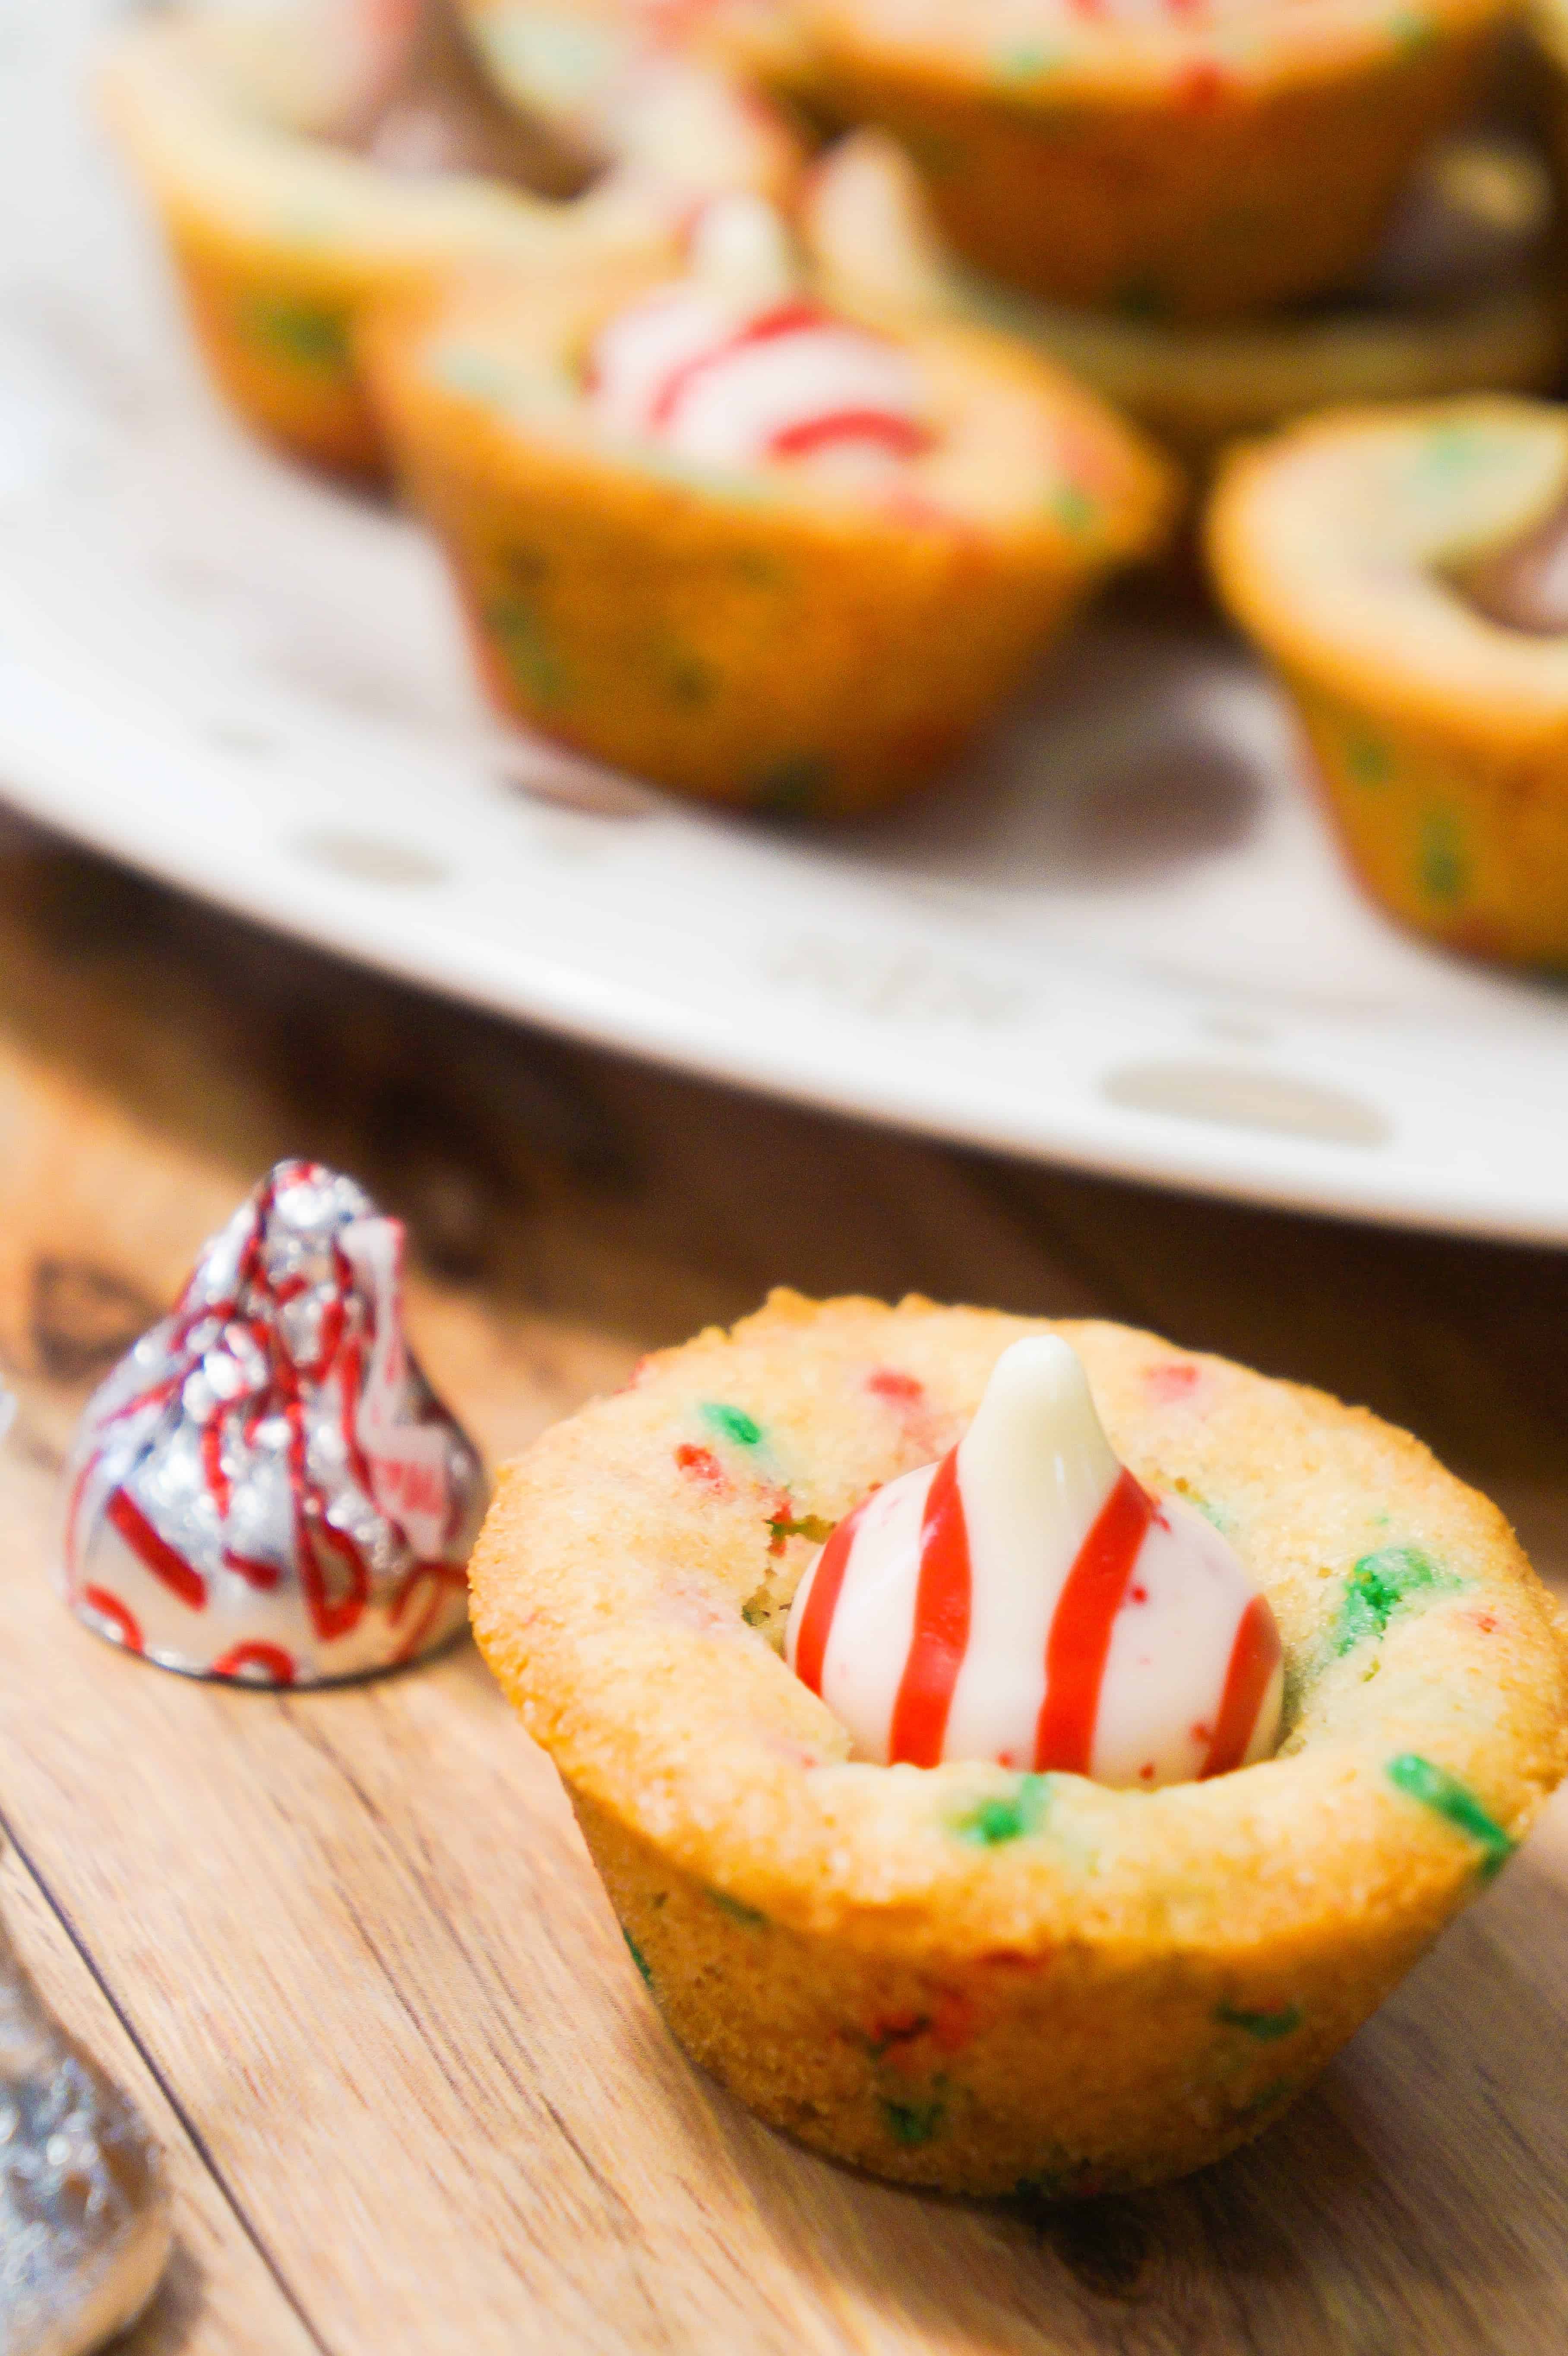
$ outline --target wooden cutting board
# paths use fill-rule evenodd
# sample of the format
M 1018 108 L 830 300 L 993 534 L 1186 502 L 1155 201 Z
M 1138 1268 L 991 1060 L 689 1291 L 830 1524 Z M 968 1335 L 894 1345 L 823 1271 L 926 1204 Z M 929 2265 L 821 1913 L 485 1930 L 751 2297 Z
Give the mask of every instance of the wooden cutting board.
M 311 1151 L 351 1169 L 411 1221 L 423 1255 L 411 1310 L 426 1365 L 494 1459 L 628 1370 L 641 1351 L 752 1306 L 770 1282 L 991 1301 L 1019 1311 L 1111 1313 L 1360 1398 L 1415 1429 L 1508 1506 L 1545 1572 L 1568 1572 L 1568 1258 L 1362 1232 L 999 1164 L 658 1076 L 448 1009 L 219 920 L 34 835 L 0 841 L 0 1359 L 21 1408 L 0 1463 L 4 1902 L 52 2001 L 145 2104 L 171 2153 L 179 2248 L 135 2356 L 512 2356 L 523 2351 L 1008 2356 L 1072 2351 L 1192 2356 L 1509 2356 L 1568 2345 L 1568 1815 L 1561 1811 L 1291 2115 L 1245 2155 L 1169 2191 L 1033 2213 L 913 2197 L 834 2169 L 758 2126 L 679 2056 L 628 1959 L 554 1780 L 466 1646 L 411 1675 L 313 1697 L 232 1692 L 179 1679 L 118 1655 L 71 1622 L 47 1587 L 60 1459 L 86 1390 L 176 1290 L 200 1240 L 281 1153 Z

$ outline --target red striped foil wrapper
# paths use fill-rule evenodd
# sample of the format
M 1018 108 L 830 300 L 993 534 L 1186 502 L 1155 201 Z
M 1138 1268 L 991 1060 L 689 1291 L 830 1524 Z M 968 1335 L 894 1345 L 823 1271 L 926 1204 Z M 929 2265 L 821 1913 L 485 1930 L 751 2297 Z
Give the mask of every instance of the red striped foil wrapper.
M 358 1677 L 410 1662 L 447 1643 L 466 1622 L 465 1563 L 486 1503 L 478 1453 L 427 1383 L 406 1345 L 402 1317 L 403 1230 L 347 1178 L 308 1161 L 280 1162 L 203 1252 L 178 1303 L 118 1365 L 87 1407 L 68 1472 L 59 1583 L 75 1613 L 108 1640 L 183 1673 L 283 1687 Z

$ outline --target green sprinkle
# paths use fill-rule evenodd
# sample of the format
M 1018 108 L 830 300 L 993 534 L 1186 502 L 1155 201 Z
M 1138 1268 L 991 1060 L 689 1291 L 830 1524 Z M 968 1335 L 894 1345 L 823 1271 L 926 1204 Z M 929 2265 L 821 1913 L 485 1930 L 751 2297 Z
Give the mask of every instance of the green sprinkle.
M 1466 474 L 1496 456 L 1498 450 L 1497 439 L 1474 426 L 1446 424 L 1436 427 L 1426 436 L 1423 449 L 1424 465 L 1439 477 L 1451 477 Z
M 1075 483 L 1065 482 L 1053 487 L 1048 498 L 1048 510 L 1064 530 L 1073 534 L 1083 533 L 1092 527 L 1099 514 L 1099 503 Z
M 613 34 L 609 28 L 577 21 L 572 17 L 531 11 L 479 20 L 484 28 L 481 41 L 503 84 L 510 80 L 519 87 L 524 102 L 563 110 L 583 103 L 599 87 L 617 59 Z
M 1270 2082 L 1258 2093 L 1233 2111 L 1232 2115 L 1236 2119 L 1250 2118 L 1275 2106 L 1290 2096 L 1295 2090 L 1293 2081 L 1282 2079 Z
M 950 133 L 923 125 L 905 123 L 900 130 L 901 142 L 925 174 L 935 177 L 951 177 L 962 168 L 965 160 L 965 144 Z
M 879 2099 L 885 2126 L 895 2141 L 907 2148 L 918 2147 L 933 2140 L 940 2129 L 946 2105 L 939 2095 L 924 2101 L 898 2101 L 883 2096 Z
M 743 549 L 734 554 L 732 562 L 735 575 L 750 586 L 775 590 L 787 585 L 788 569 L 774 557 L 762 550 Z
M 426 372 L 447 389 L 464 397 L 504 404 L 516 388 L 516 373 L 485 353 L 465 346 L 442 346 L 426 360 Z
M 702 1405 L 699 1411 L 703 1419 L 714 1431 L 738 1445 L 750 1448 L 759 1446 L 763 1437 L 762 1426 L 742 1409 L 724 1403 L 709 1402 Z
M 645 1983 L 651 1988 L 653 1985 L 653 1976 L 650 1965 L 630 1932 L 623 1929 L 623 1935 L 629 1953 Z
M 1009 2198 L 1027 2204 L 1049 2203 L 1060 2201 L 1074 2188 L 1085 2172 L 1086 2163 L 1067 2164 L 1054 2169 L 1038 2171 L 1017 2179 Z
M 1294 2033 L 1301 2025 L 1304 2016 L 1295 2003 L 1273 2011 L 1251 2010 L 1222 2003 L 1216 2009 L 1215 2019 L 1223 2025 L 1238 2029 L 1262 2043 L 1275 2042 Z
M 1396 1610 L 1419 1594 L 1456 1590 L 1465 1583 L 1439 1568 L 1418 1547 L 1407 1546 L 1384 1548 L 1361 1558 L 1349 1573 L 1333 1641 L 1335 1650 L 1341 1657 L 1369 1638 L 1383 1635 Z
M 1168 318 L 1170 307 L 1168 298 L 1157 283 L 1148 279 L 1125 283 L 1112 297 L 1112 307 L 1125 317 L 1141 322 L 1158 322 Z
M 809 1515 L 799 1518 L 783 1516 L 771 1519 L 767 1525 L 774 1539 L 779 1540 L 800 1537 L 818 1545 L 826 1544 L 837 1525 L 819 1516 Z
M 1384 1772 L 1398 1790 L 1436 1814 L 1479 1846 L 1483 1853 L 1478 1869 L 1483 1879 L 1491 1879 L 1509 1858 L 1516 1844 L 1466 1786 L 1444 1769 L 1420 1755 L 1407 1752 L 1388 1761 Z
M 991 63 L 993 75 L 1002 80 L 1034 80 L 1059 70 L 1067 53 L 1062 47 L 1030 41 L 1004 48 L 994 54 Z
M 256 295 L 245 305 L 243 318 L 248 330 L 259 340 L 294 363 L 325 374 L 347 375 L 351 360 L 347 318 L 343 312 L 304 304 L 283 296 Z
M 671 698 L 677 704 L 688 709 L 698 708 L 710 701 L 717 683 L 717 675 L 712 667 L 699 657 L 684 649 L 673 648 L 666 650 L 662 658 L 662 664 Z
M 1435 37 L 1435 29 L 1430 16 L 1413 9 L 1401 9 L 1391 16 L 1388 25 L 1389 34 L 1395 47 L 1408 55 L 1427 47 Z
M 549 648 L 534 608 L 521 596 L 508 595 L 496 599 L 485 611 L 485 622 L 499 642 L 507 666 L 523 694 L 539 704 L 559 702 L 567 691 L 567 677 L 561 663 Z
M 773 1614 L 768 1604 L 749 1601 L 742 1605 L 741 1616 L 747 1625 L 754 1628 L 767 1625 Z
M 829 763 L 820 755 L 808 754 L 791 756 L 776 763 L 762 774 L 752 788 L 751 799 L 754 808 L 767 814 L 783 817 L 800 817 L 808 814 L 821 800 L 832 776 Z
M 987 1795 L 953 1823 L 952 1829 L 958 1838 L 975 1846 L 986 1847 L 1002 1845 L 1040 1830 L 1047 1812 L 1051 1778 L 1043 1773 L 1021 1776 L 1014 1794 Z
M 1447 904 L 1461 896 L 1468 881 L 1458 824 L 1452 812 L 1439 809 L 1429 812 L 1422 823 L 1418 858 L 1421 884 L 1429 897 Z
M 766 1928 L 768 1919 L 763 1912 L 735 1899 L 727 1893 L 715 1889 L 709 1889 L 708 1895 L 720 1911 L 737 1922 L 752 1928 Z
M 1379 737 L 1357 729 L 1347 737 L 1344 749 L 1346 765 L 1352 781 L 1364 787 L 1379 787 L 1388 783 L 1393 772 L 1393 760 L 1390 749 Z

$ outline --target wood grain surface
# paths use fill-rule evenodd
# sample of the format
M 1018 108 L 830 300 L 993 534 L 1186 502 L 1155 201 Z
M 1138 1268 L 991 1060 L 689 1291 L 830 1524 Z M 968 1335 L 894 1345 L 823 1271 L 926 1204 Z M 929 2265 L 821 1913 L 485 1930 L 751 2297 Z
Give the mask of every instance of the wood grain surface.
M 1568 2344 L 1568 1820 L 1561 1806 L 1491 1894 L 1456 1928 L 1291 2116 L 1247 2153 L 1172 2190 L 1053 2211 L 952 2204 L 886 2189 L 817 2161 L 760 2126 L 681 2059 L 630 1964 L 549 1766 L 508 1714 L 469 1645 L 396 1679 L 312 1697 L 222 1691 L 121 1656 L 71 1622 L 48 1589 L 60 1458 L 87 1389 L 176 1288 L 198 1244 L 273 1158 L 305 1151 L 346 1165 L 411 1222 L 419 1255 L 411 1316 L 426 1365 L 494 1460 L 628 1370 L 641 1351 L 752 1307 L 770 1283 L 977 1300 L 1024 1312 L 1104 1312 L 1340 1392 L 1413 1428 L 1509 1509 L 1543 1573 L 1568 1580 L 1568 1258 L 1359 1231 L 1012 1165 L 786 1109 L 563 1046 L 335 967 L 18 829 L 0 838 L 0 1362 L 21 1408 L 0 1467 L 6 1537 L 0 1589 L 0 1808 L 12 1840 L 0 1894 L 48 1995 L 80 2036 L 139 2094 L 169 2150 L 179 2210 L 179 2253 L 134 2356 L 406 2356 L 584 2351 L 584 2356 L 1393 2356 L 1544 2351 Z

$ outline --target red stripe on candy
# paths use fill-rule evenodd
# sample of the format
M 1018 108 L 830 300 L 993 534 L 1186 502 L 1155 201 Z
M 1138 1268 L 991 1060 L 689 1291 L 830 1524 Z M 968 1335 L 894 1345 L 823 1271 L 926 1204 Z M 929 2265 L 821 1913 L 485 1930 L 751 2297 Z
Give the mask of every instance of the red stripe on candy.
M 216 1676 L 241 1677 L 246 1670 L 252 1668 L 261 1671 L 269 1681 L 286 1686 L 294 1683 L 295 1665 L 291 1655 L 282 1647 L 261 1640 L 240 1643 L 212 1663 L 210 1674 Z
M 795 1642 L 795 1674 L 814 1692 L 820 1696 L 825 1656 L 831 1628 L 865 1502 L 838 1523 L 818 1558 Z
M 810 302 L 795 302 L 776 306 L 745 322 L 725 339 L 672 369 L 663 380 L 650 406 L 648 421 L 652 427 L 667 426 L 691 383 L 746 348 L 815 330 L 832 324 L 829 315 Z
M 892 1715 L 889 1750 L 890 1762 L 931 1766 L 939 1763 L 952 1699 L 968 1642 L 971 1609 L 971 1570 L 967 1533 L 957 1469 L 957 1450 L 952 1450 L 939 1463 L 926 1500 L 921 1537 L 921 1557 L 912 1641 Z
M 1254 1595 L 1242 1618 L 1233 1644 L 1214 1730 L 1199 1780 L 1227 1773 L 1242 1764 L 1255 1728 L 1259 1710 L 1283 1651 L 1276 1624 L 1266 1599 Z
M 768 443 L 768 454 L 776 458 L 795 458 L 809 455 L 822 449 L 848 442 L 873 442 L 901 457 L 916 455 L 929 446 L 931 436 L 919 423 L 895 412 L 867 407 L 831 411 L 779 429 Z
M 94 1584 L 83 1588 L 80 1601 L 120 1631 L 121 1638 L 127 1649 L 141 1655 L 144 1648 L 144 1641 L 139 1621 L 128 1607 L 109 1590 Z
M 220 1517 L 227 1519 L 231 1500 L 230 1485 L 222 1465 L 221 1451 L 225 1423 L 224 1414 L 220 1408 L 214 1412 L 202 1432 L 201 1450 L 204 1473 L 208 1487 Z
M 199 1611 L 205 1607 L 207 1597 L 205 1582 L 200 1574 L 158 1534 L 123 1489 L 116 1489 L 109 1500 L 105 1515 L 144 1566 L 189 1608 Z
M 317 1637 L 326 1643 L 351 1633 L 363 1615 L 370 1592 L 369 1570 L 359 1549 L 350 1536 L 326 1520 L 319 1509 L 298 1515 L 297 1551 L 307 1608 Z M 346 1576 L 346 1583 L 337 1593 L 333 1593 L 329 1567 L 334 1559 Z
M 1115 1622 L 1155 1510 L 1154 1502 L 1125 1467 L 1077 1554 L 1055 1609 L 1047 1639 L 1045 1697 L 1037 1727 L 1034 1763 L 1037 1772 L 1052 1771 L 1088 1774 L 1102 1686 Z
M 233 1549 L 225 1549 L 221 1558 L 225 1566 L 235 1570 L 252 1586 L 263 1591 L 276 1589 L 282 1574 L 279 1566 L 264 1559 L 246 1556 Z

